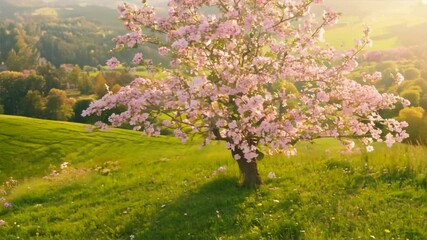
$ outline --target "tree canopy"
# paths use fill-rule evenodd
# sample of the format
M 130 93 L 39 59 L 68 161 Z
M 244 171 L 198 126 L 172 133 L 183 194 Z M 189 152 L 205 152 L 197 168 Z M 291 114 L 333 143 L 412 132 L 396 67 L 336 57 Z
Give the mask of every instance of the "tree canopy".
M 313 4 L 320 4 L 322 0 L 289 0 L 170 0 L 168 16 L 158 16 L 146 2 L 139 7 L 127 4 L 119 6 L 120 16 L 129 32 L 115 38 L 116 48 L 130 47 L 135 48 L 145 43 L 157 44 L 159 56 L 169 55 L 172 59 L 170 69 L 152 63 L 141 54 L 136 54 L 131 64 L 148 66 L 153 72 L 162 72 L 167 75 L 160 80 L 139 77 L 116 93 L 109 92 L 101 99 L 91 104 L 83 115 L 98 114 L 118 106 L 125 106 L 125 111 L 109 116 L 112 126 L 128 124 L 150 136 L 158 136 L 162 128 L 172 128 L 175 136 L 186 142 L 193 133 L 202 136 L 206 145 L 213 140 L 223 140 L 237 162 L 244 176 L 243 185 L 261 184 L 261 180 L 257 172 L 256 161 L 264 156 L 262 152 L 283 152 L 289 155 L 296 154 L 295 144 L 301 140 L 311 140 L 322 137 L 340 138 L 349 150 L 355 147 L 351 137 L 360 136 L 368 151 L 373 150 L 372 141 L 384 141 L 390 146 L 395 142 L 399 142 L 408 136 L 404 129 L 408 124 L 392 119 L 384 119 L 379 115 L 378 110 L 391 109 L 397 102 L 407 106 L 409 102 L 398 96 L 388 93 L 380 94 L 371 83 L 380 80 L 381 74 L 365 75 L 363 84 L 350 79 L 347 75 L 358 66 L 357 55 L 364 47 L 371 44 L 369 37 L 370 28 L 366 28 L 353 49 L 338 51 L 324 42 L 323 36 L 326 28 L 337 23 L 339 14 L 326 9 L 320 18 L 310 11 Z M 120 64 L 119 60 L 113 58 L 106 62 L 112 69 Z M 403 81 L 403 77 L 399 72 L 394 75 L 397 85 Z M 107 127 L 102 123 L 97 123 L 101 127 Z

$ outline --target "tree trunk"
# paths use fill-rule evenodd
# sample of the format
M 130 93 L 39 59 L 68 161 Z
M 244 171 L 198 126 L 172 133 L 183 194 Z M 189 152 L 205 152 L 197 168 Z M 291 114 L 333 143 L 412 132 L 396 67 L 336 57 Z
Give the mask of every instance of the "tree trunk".
M 240 156 L 240 159 L 236 160 L 243 178 L 242 186 L 247 187 L 251 187 L 263 184 L 260 176 L 258 172 L 257 163 L 257 159 L 253 160 L 249 162 L 244 158 L 244 154 L 242 150 L 238 149 L 234 149 L 236 150 L 232 150 L 233 159 L 237 157 L 235 156 Z
M 250 187 L 257 186 L 262 184 L 262 181 L 257 168 L 257 164 L 256 160 L 251 160 L 253 161 L 249 162 L 245 159 L 241 158 L 242 159 L 237 160 L 237 162 L 243 178 L 242 186 L 246 187 Z

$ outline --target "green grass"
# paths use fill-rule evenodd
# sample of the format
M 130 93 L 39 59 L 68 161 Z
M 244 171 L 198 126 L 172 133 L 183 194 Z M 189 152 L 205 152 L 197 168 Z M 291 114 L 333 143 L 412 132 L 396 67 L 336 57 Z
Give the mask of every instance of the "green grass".
M 299 154 L 294 157 L 275 156 L 267 157 L 258 164 L 265 183 L 258 190 L 237 188 L 239 173 L 237 167 L 222 144 L 215 144 L 199 150 L 199 143 L 180 144 L 177 140 L 165 137 L 147 138 L 136 132 L 114 129 L 104 132 L 87 132 L 83 125 L 0 115 L 0 181 L 5 182 L 11 177 L 18 180 L 18 186 L 4 186 L 6 192 L 5 201 L 13 203 L 12 209 L 1 208 L 0 216 L 6 223 L 0 230 L 0 239 L 112 239 L 131 239 L 131 234 L 137 239 L 374 239 L 427 239 L 427 148 L 400 144 L 390 149 L 380 145 L 376 146 L 376 151 L 366 154 L 340 155 L 340 145 L 334 139 L 321 139 L 314 144 L 302 143 L 298 146 Z M 227 171 L 214 176 L 213 172 L 221 166 L 225 166 Z M 266 177 L 269 172 L 274 172 L 278 178 L 270 179 Z M 61 170 L 59 166 L 64 162 L 69 162 L 69 167 Z M 54 169 L 59 175 L 50 175 Z
M 365 48 L 367 51 L 392 49 L 417 45 L 423 44 L 426 42 L 421 39 L 424 39 L 427 33 L 426 27 L 427 21 L 425 18 L 418 17 L 411 15 L 404 15 L 397 18 L 386 15 L 379 15 L 360 17 L 351 16 L 350 11 L 341 17 L 338 25 L 331 28 L 327 28 L 325 36 L 326 41 L 338 49 L 348 49 L 355 46 L 355 40 L 362 38 L 364 28 L 367 26 L 371 27 L 372 32 L 371 32 L 370 36 L 373 41 L 373 46 Z

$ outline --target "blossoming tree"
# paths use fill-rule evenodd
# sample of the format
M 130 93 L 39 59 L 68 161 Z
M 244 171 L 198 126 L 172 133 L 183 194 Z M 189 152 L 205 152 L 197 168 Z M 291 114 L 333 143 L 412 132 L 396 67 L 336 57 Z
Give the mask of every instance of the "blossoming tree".
M 125 106 L 126 111 L 109 116 L 109 122 L 116 127 L 126 123 L 150 136 L 158 136 L 162 127 L 173 129 L 174 135 L 185 142 L 192 133 L 203 137 L 203 144 L 208 144 L 213 140 L 225 141 L 227 147 L 238 164 L 243 177 L 243 185 L 253 185 L 262 184 L 257 168 L 257 161 L 263 157 L 264 153 L 282 152 L 289 155 L 296 154 L 295 144 L 299 141 L 325 137 L 340 138 L 349 150 L 354 146 L 353 137 L 359 137 L 369 152 L 373 150 L 371 143 L 384 140 L 389 146 L 407 137 L 404 127 L 408 124 L 391 119 L 382 119 L 377 110 L 393 108 L 396 103 L 409 104 L 406 100 L 388 93 L 382 95 L 370 84 L 382 78 L 380 73 L 364 74 L 364 84 L 347 78 L 348 74 L 358 66 L 356 56 L 370 41 L 368 28 L 352 50 L 338 52 L 323 41 L 324 28 L 337 23 L 339 14 L 325 9 L 322 17 L 317 17 L 309 9 L 314 4 L 319 4 L 323 0 L 169 0 L 167 16 L 157 16 L 153 7 L 144 2 L 140 8 L 126 4 L 119 6 L 120 17 L 130 33 L 115 38 L 116 48 L 128 47 L 133 48 L 145 43 L 156 44 L 160 56 L 168 55 L 172 59 L 170 68 L 163 68 L 145 59 L 141 53 L 136 54 L 132 61 L 133 65 L 147 65 L 151 70 L 167 74 L 162 80 L 156 80 L 139 77 L 115 94 L 110 93 L 92 104 L 82 115 L 98 114 L 118 106 Z M 121 63 L 113 57 L 107 63 L 111 69 Z M 404 78 L 398 73 L 396 80 L 400 83 Z M 107 127 L 102 123 L 98 123 L 98 127 Z

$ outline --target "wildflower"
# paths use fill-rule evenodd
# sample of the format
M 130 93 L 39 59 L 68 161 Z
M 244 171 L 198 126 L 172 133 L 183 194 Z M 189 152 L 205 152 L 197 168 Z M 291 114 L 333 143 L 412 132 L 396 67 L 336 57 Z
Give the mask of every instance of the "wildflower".
M 61 169 L 63 169 L 67 168 L 69 163 L 67 162 L 63 162 L 60 166 Z
M 129 236 L 131 240 L 132 239 L 135 239 L 135 234 L 134 236 L 133 234 Z
M 13 205 L 11 203 L 7 202 L 5 204 L 4 202 L 4 206 L 3 204 L 4 208 L 8 209 L 13 207 Z
M 374 147 L 370 145 L 371 146 L 367 146 L 366 148 L 367 152 L 372 152 L 374 149 Z
M 6 223 L 4 220 L 0 219 L 0 227 L 5 225 Z
M 267 176 L 269 179 L 273 179 L 277 177 L 276 176 L 274 172 L 269 172 Z
M 221 166 L 221 167 L 218 168 L 218 172 L 225 172 L 227 169 L 226 168 Z
M 385 229 L 384 232 L 388 234 L 388 233 L 392 232 L 388 229 Z

